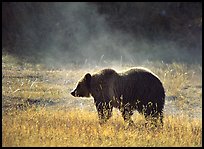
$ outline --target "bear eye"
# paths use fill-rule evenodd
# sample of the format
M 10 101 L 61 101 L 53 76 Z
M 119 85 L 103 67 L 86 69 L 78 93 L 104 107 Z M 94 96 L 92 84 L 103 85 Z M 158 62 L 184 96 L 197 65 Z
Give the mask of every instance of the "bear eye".
M 77 88 L 81 88 L 81 86 L 82 85 L 78 84 Z

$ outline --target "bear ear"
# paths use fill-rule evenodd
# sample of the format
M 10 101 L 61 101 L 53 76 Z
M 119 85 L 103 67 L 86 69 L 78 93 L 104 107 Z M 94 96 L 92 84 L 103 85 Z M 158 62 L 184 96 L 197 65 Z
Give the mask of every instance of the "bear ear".
M 88 72 L 85 76 L 86 81 L 89 82 L 90 82 L 91 78 L 91 74 L 89 73 Z
M 86 83 L 88 88 L 90 88 L 91 76 L 91 74 L 87 73 L 85 76 Z

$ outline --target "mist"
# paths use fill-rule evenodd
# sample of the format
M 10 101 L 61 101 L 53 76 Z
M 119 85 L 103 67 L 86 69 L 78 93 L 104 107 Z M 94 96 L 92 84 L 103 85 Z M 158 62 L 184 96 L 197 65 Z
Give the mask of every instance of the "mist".
M 161 61 L 167 63 L 177 62 L 192 63 L 197 63 L 202 64 L 202 6 L 200 2 L 188 3 L 179 2 L 177 3 L 145 3 L 137 2 L 121 3 L 73 2 L 54 2 L 50 3 L 26 2 L 2 2 L 2 46 L 3 54 L 8 53 L 24 61 L 32 63 L 41 63 L 50 66 L 58 66 L 62 67 L 70 64 L 79 65 L 108 65 L 113 62 L 117 64 L 126 63 L 134 65 L 138 65 L 146 61 Z

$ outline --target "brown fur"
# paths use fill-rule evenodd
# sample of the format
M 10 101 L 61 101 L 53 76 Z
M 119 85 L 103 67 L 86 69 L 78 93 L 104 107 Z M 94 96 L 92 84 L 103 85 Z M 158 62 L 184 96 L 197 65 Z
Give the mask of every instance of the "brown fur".
M 124 120 L 132 124 L 131 116 L 134 110 L 136 110 L 140 113 L 144 114 L 145 118 L 155 118 L 158 119 L 159 117 L 162 124 L 163 113 L 165 94 L 164 89 L 161 82 L 158 77 L 148 70 L 141 68 L 134 68 L 122 73 L 118 73 L 111 69 L 105 69 L 91 76 L 88 72 L 82 79 L 78 84 L 76 88 L 71 94 L 76 97 L 76 96 L 83 97 L 88 97 L 91 95 L 94 99 L 98 113 L 100 122 L 101 124 L 111 117 L 112 113 L 112 108 L 114 107 L 119 109 L 122 113 Z

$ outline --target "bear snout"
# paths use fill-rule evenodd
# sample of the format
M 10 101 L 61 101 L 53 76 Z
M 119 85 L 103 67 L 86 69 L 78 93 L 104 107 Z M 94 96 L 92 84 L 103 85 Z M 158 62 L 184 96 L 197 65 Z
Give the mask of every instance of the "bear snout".
M 74 89 L 71 93 L 72 96 L 76 97 L 76 91 Z

